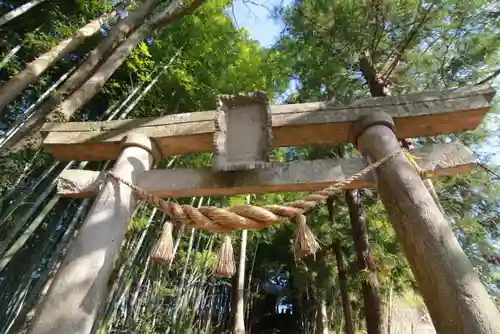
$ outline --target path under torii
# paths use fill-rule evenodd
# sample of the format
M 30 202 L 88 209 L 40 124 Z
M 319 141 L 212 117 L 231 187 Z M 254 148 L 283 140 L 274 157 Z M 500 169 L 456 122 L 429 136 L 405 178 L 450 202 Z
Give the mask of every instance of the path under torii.
M 438 92 L 429 92 L 397 97 L 373 98 L 342 106 L 320 103 L 271 106 L 256 101 L 227 99 L 217 111 L 173 115 L 157 118 L 99 122 L 46 124 L 43 129 L 45 136 L 44 147 L 56 158 L 62 160 L 116 160 L 113 174 L 158 196 L 228 195 L 276 191 L 316 190 L 326 185 L 347 179 L 367 165 L 362 159 L 328 160 L 275 164 L 267 160 L 270 147 L 303 146 L 318 143 L 354 142 L 367 161 L 378 161 L 399 149 L 398 138 L 420 137 L 474 130 L 480 123 L 490 106 L 494 91 L 489 85 Z M 500 315 L 454 236 L 451 228 L 426 188 L 421 177 L 405 154 L 396 154 L 376 169 L 375 173 L 350 184 L 351 188 L 376 187 L 410 265 L 438 333 L 500 333 Z M 36 334 L 90 333 L 97 314 L 106 296 L 108 280 L 128 224 L 137 202 L 130 188 L 114 179 L 104 178 L 96 172 L 71 170 L 63 173 L 58 190 L 64 196 L 96 198 L 94 203 L 60 268 L 44 301 L 38 308 L 32 332 Z M 455 143 L 432 146 L 414 151 L 423 158 L 417 161 L 427 178 L 470 170 L 475 161 L 470 151 L 462 145 Z M 149 170 L 161 156 L 213 151 L 219 156 L 212 170 L 202 169 Z M 237 142 L 246 155 L 234 151 L 231 140 Z M 254 121 L 247 124 L 240 117 L 251 117 Z M 252 134 L 252 138 L 245 138 L 244 133 Z M 235 124 L 242 128 L 234 129 Z

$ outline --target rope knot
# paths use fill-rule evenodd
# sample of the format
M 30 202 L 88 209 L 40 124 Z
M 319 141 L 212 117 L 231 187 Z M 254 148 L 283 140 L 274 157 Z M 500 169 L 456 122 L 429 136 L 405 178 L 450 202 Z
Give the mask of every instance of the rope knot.
M 209 206 L 204 206 L 197 208 L 190 205 L 181 205 L 172 201 L 168 201 L 151 194 L 116 175 L 111 171 L 107 171 L 107 176 L 130 187 L 139 198 L 146 201 L 167 214 L 173 219 L 189 227 L 204 229 L 213 232 L 228 233 L 235 229 L 261 229 L 283 220 L 294 220 L 296 224 L 296 232 L 294 244 L 295 253 L 300 256 L 306 256 L 315 253 L 320 247 L 319 243 L 309 227 L 304 213 L 325 202 L 327 198 L 337 192 L 345 189 L 347 185 L 375 169 L 402 150 L 398 149 L 374 163 L 370 164 L 359 172 L 346 179 L 296 201 L 282 205 L 273 204 L 260 207 L 247 204 L 234 206 L 226 209 Z M 231 238 L 226 234 L 223 245 L 224 252 L 227 260 L 220 272 L 227 274 L 232 273 L 229 253 L 232 253 Z M 169 244 L 171 239 L 171 226 L 167 225 L 164 234 L 165 244 Z M 423 173 L 416 163 L 410 159 L 417 166 L 416 170 L 419 174 Z M 167 248 L 165 257 L 169 257 Z

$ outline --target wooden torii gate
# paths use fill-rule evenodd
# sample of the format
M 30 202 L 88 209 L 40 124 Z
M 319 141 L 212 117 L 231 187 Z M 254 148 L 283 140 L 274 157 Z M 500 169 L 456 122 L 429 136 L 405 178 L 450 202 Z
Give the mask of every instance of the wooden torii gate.
M 111 174 L 158 197 L 212 196 L 285 191 L 317 191 L 337 182 L 345 181 L 366 167 L 366 160 L 358 158 L 273 163 L 269 160 L 270 148 L 352 141 L 369 163 L 386 159 L 372 174 L 365 175 L 347 184 L 348 189 L 376 187 L 407 258 L 438 333 L 500 333 L 500 315 L 455 237 L 451 228 L 421 179 L 469 171 L 475 165 L 475 158 L 469 150 L 459 143 L 440 144 L 414 150 L 421 174 L 400 150 L 398 138 L 421 137 L 472 130 L 480 124 L 490 105 L 495 90 L 488 86 L 479 86 L 471 88 L 414 94 L 398 97 L 373 98 L 346 105 L 315 103 L 269 106 L 264 96 L 257 94 L 222 99 L 216 111 L 170 115 L 166 117 L 99 122 L 50 123 L 43 127 L 45 148 L 58 160 L 116 160 Z M 57 188 L 61 196 L 86 198 L 95 197 L 94 203 L 64 259 L 44 300 L 39 306 L 32 329 L 35 334 L 90 333 L 94 321 L 107 294 L 108 281 L 137 200 L 129 186 L 98 172 L 79 170 L 65 170 Z M 165 156 L 214 151 L 212 168 L 151 170 L 155 161 Z

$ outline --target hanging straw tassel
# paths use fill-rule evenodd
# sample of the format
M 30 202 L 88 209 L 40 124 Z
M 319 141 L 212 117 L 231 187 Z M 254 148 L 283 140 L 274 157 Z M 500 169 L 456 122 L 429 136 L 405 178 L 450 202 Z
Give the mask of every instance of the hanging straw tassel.
M 228 277 L 232 277 L 235 273 L 235 265 L 233 252 L 233 248 L 230 235 L 227 233 L 224 237 L 224 240 L 218 254 L 218 259 L 216 268 L 215 273 L 217 276 Z
M 167 221 L 164 225 L 162 233 L 160 237 L 155 246 L 154 251 L 152 255 L 152 260 L 156 262 L 165 263 L 170 263 L 173 259 L 173 239 L 172 235 L 173 225 L 172 223 Z
M 315 252 L 321 248 L 315 236 L 307 225 L 306 222 L 306 217 L 303 215 L 299 215 L 296 219 L 296 228 L 294 246 L 296 256 L 302 257 L 317 253 Z

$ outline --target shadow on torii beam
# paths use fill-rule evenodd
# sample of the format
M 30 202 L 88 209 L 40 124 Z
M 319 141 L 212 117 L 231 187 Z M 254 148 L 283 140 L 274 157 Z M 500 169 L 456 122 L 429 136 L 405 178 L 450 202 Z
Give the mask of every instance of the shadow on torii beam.
M 475 163 L 470 151 L 458 144 L 428 147 L 422 151 L 420 169 L 431 173 L 422 175 L 406 154 L 402 154 L 398 138 L 421 137 L 473 130 L 480 124 L 490 106 L 494 91 L 489 85 L 453 90 L 368 99 L 345 106 L 317 103 L 276 106 L 266 109 L 266 120 L 258 124 L 251 123 L 245 130 L 247 134 L 263 124 L 273 131 L 272 147 L 301 146 L 352 141 L 370 164 L 384 167 L 372 170 L 377 179 L 377 191 L 414 275 L 437 331 L 441 333 L 465 334 L 472 333 L 500 333 L 499 313 L 455 237 L 449 224 L 422 181 L 422 177 L 465 171 Z M 199 170 L 149 170 L 160 155 L 165 156 L 212 151 L 217 134 L 226 130 L 217 125 L 216 112 L 202 112 L 157 118 L 108 122 L 49 124 L 45 126 L 45 148 L 60 160 L 116 160 L 112 173 L 116 178 L 105 181 L 62 264 L 34 325 L 37 333 L 90 333 L 101 303 L 105 298 L 108 280 L 138 200 L 130 189 L 138 184 L 160 195 L 172 196 L 193 195 L 199 190 L 214 195 L 224 191 L 228 194 L 259 191 L 248 182 L 255 182 L 264 191 L 297 190 L 307 182 L 319 184 L 347 180 L 366 165 L 359 159 L 328 160 L 266 165 L 252 170 L 224 172 L 216 165 L 215 171 Z M 85 170 L 89 178 L 82 180 L 67 173 L 65 181 L 76 186 L 75 197 L 87 190 L 87 196 L 94 196 L 97 174 Z M 260 152 L 258 147 L 238 131 L 245 124 L 236 122 L 229 137 L 240 140 L 242 145 Z M 223 152 L 233 154 L 227 161 L 248 163 L 237 146 Z M 170 216 L 180 220 L 189 218 L 182 206 L 176 205 L 180 213 L 163 209 Z M 373 185 L 373 180 L 366 178 L 359 181 L 358 187 Z M 305 226 L 304 209 L 287 218 L 301 218 Z M 250 181 L 238 180 L 253 174 L 258 176 Z M 240 110 L 242 119 L 248 115 Z M 226 224 L 223 218 L 217 224 Z
M 229 196 L 247 194 L 256 194 L 274 192 L 301 191 L 318 191 L 340 181 L 346 180 L 367 166 L 365 161 L 361 158 L 347 158 L 343 159 L 326 159 L 307 161 L 298 161 L 287 163 L 273 163 L 268 167 L 249 170 L 229 172 L 220 172 L 214 171 L 210 168 L 190 168 L 156 169 L 144 172 L 141 176 L 136 186 L 159 197 L 221 196 Z M 413 150 L 411 154 L 416 157 L 415 161 L 423 173 L 429 178 L 451 175 L 470 171 L 476 165 L 476 159 L 472 152 L 461 143 L 451 143 L 447 144 L 436 144 Z M 93 171 L 76 169 L 70 169 L 62 172 L 58 181 L 58 192 L 61 196 L 75 198 L 91 198 L 96 195 L 102 180 L 106 176 L 106 172 Z M 371 188 L 376 187 L 371 172 L 348 184 L 347 189 Z
M 474 130 L 481 122 L 491 105 L 491 100 L 495 92 L 489 85 L 477 86 L 452 90 L 417 93 L 394 97 L 367 98 L 348 105 L 331 104 L 320 102 L 271 106 L 273 141 L 273 147 L 299 147 L 314 144 L 326 144 L 339 143 L 348 141 L 348 132 L 353 123 L 362 116 L 378 111 L 385 112 L 394 119 L 396 126 L 396 137 L 401 138 L 421 137 Z M 45 137 L 43 147 L 58 160 L 72 160 L 95 161 L 116 159 L 120 152 L 120 144 L 123 137 L 132 133 L 144 134 L 154 140 L 164 157 L 182 154 L 208 152 L 212 151 L 213 142 L 215 111 L 206 111 L 171 115 L 155 118 L 136 119 L 98 122 L 47 123 L 41 130 Z

